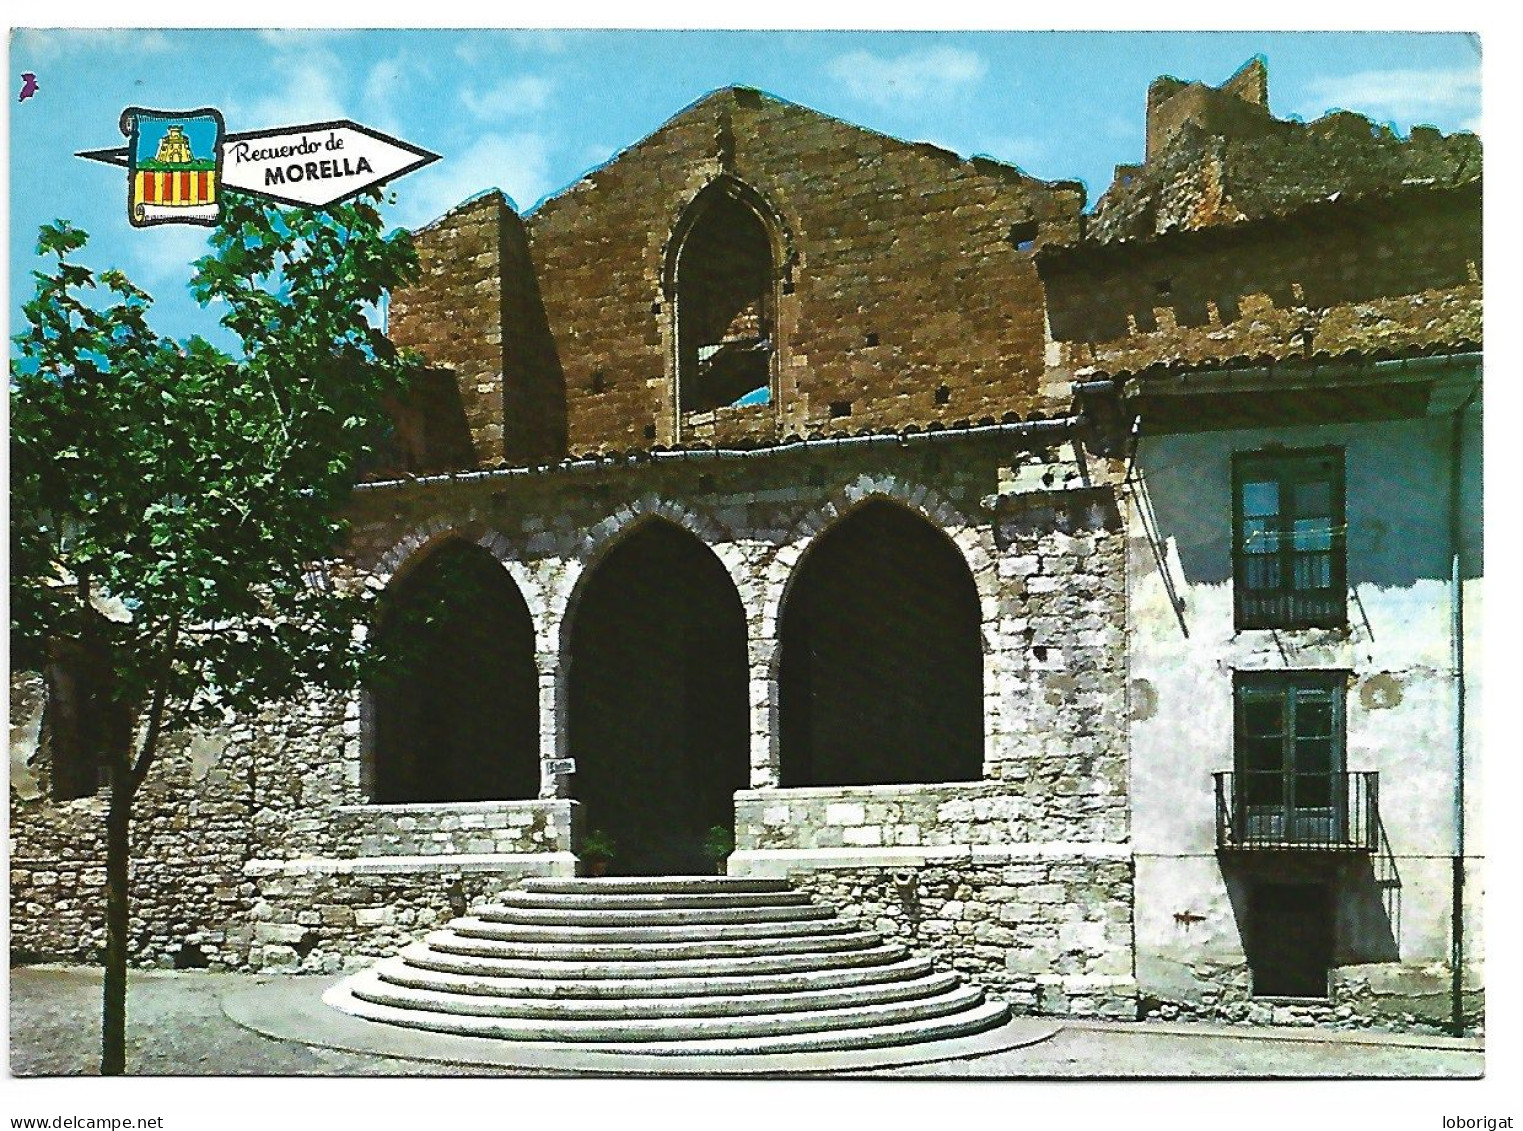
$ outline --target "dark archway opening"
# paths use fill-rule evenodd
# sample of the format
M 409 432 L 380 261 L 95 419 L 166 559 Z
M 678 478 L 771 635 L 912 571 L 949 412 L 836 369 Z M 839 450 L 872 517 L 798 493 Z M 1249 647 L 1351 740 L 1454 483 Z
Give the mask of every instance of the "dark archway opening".
M 781 783 L 786 786 L 925 783 L 978 780 L 982 774 L 983 721 L 980 607 L 975 585 L 963 558 L 940 530 L 898 505 L 875 501 L 862 506 L 823 534 L 802 561 L 781 613 L 780 695 Z
M 370 687 L 373 724 L 373 800 L 382 803 L 533 799 L 539 792 L 538 689 L 533 623 L 527 606 L 513 579 L 484 548 L 453 538 L 435 550 L 387 593 L 378 628 L 378 645 L 390 661 Z
M 748 718 L 746 621 L 739 597 L 723 565 L 697 538 L 665 521 L 653 520 L 636 529 L 609 552 L 587 580 L 571 623 L 568 701 L 570 754 L 576 759 L 575 793 L 585 808 L 585 828 L 605 833 L 616 845 L 610 874 L 661 875 L 713 872 L 716 862 L 703 851 L 707 835 L 717 825 L 733 837 L 733 794 L 748 785 Z
M 722 187 L 713 187 L 694 206 L 698 215 L 681 246 L 677 271 L 680 388 L 683 413 L 706 412 L 728 405 L 768 404 L 771 392 L 771 359 L 774 349 L 774 261 L 772 241 L 766 226 L 753 210 Z

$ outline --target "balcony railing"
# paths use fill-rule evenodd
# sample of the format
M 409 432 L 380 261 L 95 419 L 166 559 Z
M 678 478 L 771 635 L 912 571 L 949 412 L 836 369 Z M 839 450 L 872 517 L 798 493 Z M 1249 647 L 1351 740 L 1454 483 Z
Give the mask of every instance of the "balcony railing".
M 1215 773 L 1217 851 L 1301 851 L 1376 852 L 1379 832 L 1378 773 L 1369 771 L 1328 773 L 1266 772 Z

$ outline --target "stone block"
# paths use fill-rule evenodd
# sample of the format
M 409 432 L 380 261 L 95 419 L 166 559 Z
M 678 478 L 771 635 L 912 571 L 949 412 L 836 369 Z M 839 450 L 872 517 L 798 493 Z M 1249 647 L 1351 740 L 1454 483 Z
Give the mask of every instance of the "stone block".
M 862 825 L 865 819 L 865 809 L 863 803 L 853 802 L 843 802 L 841 803 L 831 803 L 826 806 L 826 822 L 831 825 L 844 826 Z

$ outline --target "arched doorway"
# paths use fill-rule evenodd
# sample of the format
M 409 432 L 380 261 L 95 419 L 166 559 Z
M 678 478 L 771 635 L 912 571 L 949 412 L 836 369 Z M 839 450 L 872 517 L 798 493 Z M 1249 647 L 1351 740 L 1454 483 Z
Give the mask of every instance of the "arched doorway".
M 733 836 L 733 793 L 748 786 L 748 717 L 746 621 L 739 597 L 723 565 L 696 537 L 664 520 L 649 520 L 620 540 L 594 568 L 576 602 L 569 637 L 568 750 L 576 761 L 575 796 L 585 807 L 586 828 L 606 833 L 617 847 L 609 872 L 627 875 L 693 874 L 713 870 L 702 845 L 715 825 Z
M 384 803 L 533 799 L 539 792 L 538 690 L 533 623 L 517 584 L 490 553 L 476 544 L 452 537 L 387 590 L 378 626 L 378 646 L 392 661 L 371 684 L 373 800 Z
M 799 565 L 781 612 L 779 692 L 782 784 L 786 786 L 916 783 L 978 780 L 982 773 L 983 721 L 980 607 L 974 582 L 962 556 L 938 528 L 901 506 L 876 499 L 858 508 L 821 535 Z

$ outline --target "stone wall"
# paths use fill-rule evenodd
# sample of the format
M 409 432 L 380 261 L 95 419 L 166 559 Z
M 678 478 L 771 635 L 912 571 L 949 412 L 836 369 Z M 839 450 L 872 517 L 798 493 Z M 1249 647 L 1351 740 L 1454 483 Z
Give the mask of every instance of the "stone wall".
M 399 348 L 418 351 L 430 366 L 450 370 L 456 382 L 471 444 L 470 466 L 493 462 L 505 457 L 504 370 L 504 248 L 507 228 L 522 225 L 498 192 L 490 192 L 459 207 L 442 220 L 414 235 L 421 275 L 412 286 L 398 289 L 389 299 L 387 333 Z
M 257 834 L 258 813 L 250 803 L 247 768 L 224 756 L 231 735 L 199 732 L 168 737 L 159 761 L 138 797 L 132 829 L 132 913 L 128 932 L 134 960 L 148 964 L 241 965 L 250 939 L 246 911 L 252 891 L 241 870 L 250 842 Z M 102 795 L 57 802 L 51 800 L 49 755 L 39 676 L 13 673 L 10 811 L 10 928 L 12 955 L 35 961 L 95 962 L 104 951 L 104 841 L 106 798 Z M 300 736 L 305 729 L 295 721 L 289 727 Z
M 334 812 L 335 840 L 366 857 L 515 854 L 571 851 L 572 802 L 554 800 L 337 806 Z
M 1161 999 L 1144 989 L 1137 1000 L 1139 1018 L 1168 1021 L 1187 1019 L 1255 1025 L 1318 1026 L 1346 1029 L 1391 1029 L 1410 1032 L 1451 1033 L 1452 994 L 1448 971 L 1431 963 L 1379 963 L 1335 968 L 1330 975 L 1327 1001 L 1300 999 L 1255 999 L 1251 994 L 1251 974 L 1245 962 L 1198 962 L 1191 970 L 1198 991 L 1189 999 Z M 1484 1000 L 1479 978 L 1467 975 L 1463 996 L 1463 1011 L 1467 1033 L 1484 1034 Z
M 1137 1016 L 1136 987 L 1131 974 L 1131 867 L 1128 859 L 1036 858 L 996 851 L 973 858 L 950 859 L 901 868 L 849 867 L 788 872 L 792 884 L 854 919 L 933 958 L 939 965 L 962 972 L 1008 1002 L 1017 1012 L 1133 1019 Z
M 1481 238 L 1479 185 L 1455 189 L 1415 188 L 1378 200 L 1319 204 L 1292 218 L 1174 235 L 1166 239 L 1117 245 L 1084 244 L 1041 258 L 1051 334 L 1067 365 L 1109 372 L 1135 372 L 1149 367 L 1336 356 L 1352 351 L 1393 351 L 1479 341 L 1481 328 Z

